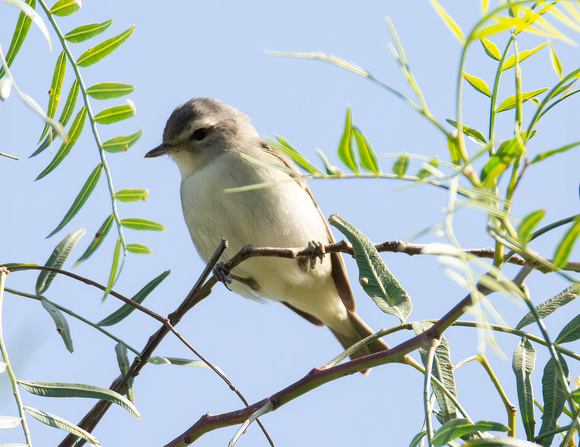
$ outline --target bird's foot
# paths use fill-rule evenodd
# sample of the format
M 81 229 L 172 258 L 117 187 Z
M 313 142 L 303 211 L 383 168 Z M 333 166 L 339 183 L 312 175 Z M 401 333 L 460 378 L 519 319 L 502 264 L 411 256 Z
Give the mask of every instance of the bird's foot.
M 308 243 L 308 247 L 311 251 L 310 258 L 310 268 L 314 270 L 318 258 L 322 264 L 325 253 L 324 246 L 321 242 L 311 241 Z
M 230 270 L 228 266 L 222 262 L 218 262 L 215 266 L 213 270 L 213 274 L 218 281 L 223 283 L 229 290 L 228 284 L 232 284 L 232 279 L 230 275 Z

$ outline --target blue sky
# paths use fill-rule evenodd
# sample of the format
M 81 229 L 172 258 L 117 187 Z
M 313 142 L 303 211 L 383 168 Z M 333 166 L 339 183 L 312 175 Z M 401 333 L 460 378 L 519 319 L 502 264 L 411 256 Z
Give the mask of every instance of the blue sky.
M 347 107 L 352 106 L 353 122 L 364 131 L 378 155 L 405 152 L 448 159 L 445 139 L 429 122 L 387 92 L 353 74 L 321 62 L 273 57 L 265 51 L 322 51 L 352 61 L 404 93 L 411 93 L 388 49 L 389 36 L 384 17 L 390 17 L 399 34 L 412 69 L 433 114 L 441 121 L 455 117 L 455 87 L 461 47 L 428 2 L 367 1 L 356 6 L 346 1 L 294 2 L 234 1 L 106 2 L 84 2 L 81 11 L 57 20 L 64 33 L 81 24 L 115 18 L 110 30 L 92 41 L 70 45 L 76 57 L 90 45 L 136 24 L 135 33 L 113 54 L 81 72 L 87 85 L 111 80 L 135 84 L 136 117 L 98 129 L 103 139 L 144 129 L 143 137 L 127 152 L 107 155 L 116 188 L 149 188 L 147 202 L 119 203 L 121 217 L 140 216 L 159 221 L 168 227 L 165 232 L 124 231 L 129 242 L 142 242 L 153 248 L 153 256 L 130 255 L 115 290 L 130 296 L 165 269 L 172 273 L 144 304 L 164 316 L 175 309 L 204 268 L 192 245 L 181 214 L 178 171 L 171 159 L 144 159 L 143 154 L 160 143 L 164 124 L 174 107 L 196 96 L 216 97 L 248 113 L 261 136 L 282 135 L 320 166 L 315 149 L 320 148 L 334 163 Z M 0 106 L 0 151 L 19 156 L 19 161 L 0 158 L 0 188 L 3 192 L 0 247 L 0 261 L 45 262 L 57 242 L 68 232 L 83 227 L 88 232 L 70 257 L 78 257 L 111 209 L 104 177 L 81 213 L 59 235 L 44 239 L 61 219 L 99 158 L 88 127 L 60 167 L 45 179 L 33 181 L 51 159 L 59 144 L 32 159 L 26 158 L 34 151 L 44 123 L 13 95 Z M 323 365 L 341 351 L 329 330 L 314 327 L 280 305 L 250 302 L 218 286 L 212 295 L 186 316 L 177 329 L 203 354 L 223 371 L 252 403 L 303 377 L 313 366 Z M 262 418 L 276 445 L 407 445 L 422 425 L 422 375 L 398 364 L 375 368 L 369 376 L 356 375 L 328 384 Z M 121 408 L 112 408 L 95 433 L 103 445 L 159 445 L 172 439 L 208 411 L 214 414 L 241 408 L 242 404 L 217 376 L 207 369 L 149 365 L 136 380 L 135 399 L 144 421 L 139 423 Z M 17 375 L 21 379 L 83 382 L 107 387 L 118 373 L 112 341 L 74 319 L 69 319 L 76 351 L 67 352 L 46 311 L 35 301 L 7 294 L 3 311 L 4 334 Z M 310 185 L 324 214 L 338 213 L 377 242 L 397 239 L 423 243 L 445 241 L 432 231 L 416 236 L 443 218 L 448 196 L 440 189 L 381 179 L 311 180 Z M 578 152 L 572 151 L 530 168 L 514 200 L 513 213 L 520 218 L 538 207 L 546 209 L 544 224 L 578 213 Z M 435 257 L 386 254 L 382 257 L 414 301 L 413 319 L 439 318 L 466 293 L 448 277 Z M 11 70 L 20 88 L 45 107 L 59 44 L 53 34 L 53 53 L 34 25 Z M 505 413 L 489 382 L 476 364 L 468 364 L 455 373 L 460 397 L 473 419 L 505 420 Z M 97 322 L 120 305 L 111 297 L 101 306 L 101 293 L 64 278 L 57 278 L 45 296 Z M 528 149 L 531 155 L 579 140 L 578 99 L 574 98 L 548 116 Z M 464 247 L 490 247 L 484 212 L 463 206 L 455 215 L 455 233 Z M 557 82 L 546 47 L 522 66 L 525 92 Z M 93 403 L 75 399 L 47 400 L 23 392 L 25 403 L 76 422 Z M 360 315 L 376 330 L 399 322 L 379 310 L 357 284 L 356 265 L 346 259 Z M 518 340 L 513 336 L 496 335 L 505 356 L 486 350 L 512 401 L 517 400 L 510 358 Z M 112 331 L 139 350 L 159 324 L 136 312 Z M 489 105 L 486 97 L 464 86 L 464 123 L 485 130 Z M 100 250 L 75 272 L 105 283 L 114 246 L 112 232 Z M 478 336 L 474 330 L 449 329 L 453 362 L 478 352 Z M 562 278 L 535 273 L 527 282 L 536 303 L 544 300 L 568 286 Z M 466 31 L 480 16 L 480 2 L 441 2 Z M 479 46 L 473 45 L 465 70 L 492 83 L 495 67 Z M 19 11 L 2 2 L 0 9 L 0 44 L 5 53 Z M 527 310 L 497 293 L 491 299 L 509 325 L 514 325 Z M 35 445 L 56 445 L 62 433 L 30 420 Z M 578 48 L 559 41 L 553 42 L 567 72 L 577 68 Z M 33 292 L 36 273 L 15 273 L 8 276 L 7 287 Z M 226 445 L 237 428 L 226 428 L 204 435 L 197 446 Z M 6 376 L 0 374 L 0 414 L 16 414 Z M 191 358 L 189 351 L 169 336 L 156 354 Z M 538 240 L 534 248 L 549 258 L 561 231 Z M 237 445 L 268 445 L 254 424 Z M 498 138 L 509 138 L 513 133 L 513 112 L 500 116 Z M 541 373 L 547 354 L 539 348 L 534 391 L 539 394 Z M 574 315 L 554 315 L 549 322 L 553 335 Z M 0 432 L 0 442 L 22 441 L 20 429 Z M 534 47 L 546 39 L 538 36 L 519 40 L 520 50 Z M 95 111 L 124 102 L 124 98 L 91 102 Z M 510 72 L 501 86 L 503 97 L 513 93 L 513 76 Z M 411 336 L 401 331 L 387 340 L 391 346 Z M 380 156 L 383 172 L 389 172 L 394 157 Z M 564 28 L 568 36 L 578 42 L 578 32 Z M 68 67 L 64 88 L 72 82 L 72 70 Z M 528 104 L 523 111 L 528 120 L 534 107 Z M 415 160 L 409 172 L 416 172 L 421 164 Z M 571 375 L 578 375 L 578 366 L 571 363 Z M 505 272 L 510 278 L 518 271 L 508 267 Z M 495 40 L 501 48 L 507 36 Z

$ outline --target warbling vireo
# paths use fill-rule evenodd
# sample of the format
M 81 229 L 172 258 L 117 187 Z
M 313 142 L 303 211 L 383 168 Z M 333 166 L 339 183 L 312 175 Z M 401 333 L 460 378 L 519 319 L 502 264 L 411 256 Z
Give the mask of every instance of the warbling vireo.
M 228 105 L 212 98 L 197 98 L 189 101 L 174 110 L 166 124 L 161 145 L 147 153 L 144 157 L 156 157 L 167 153 L 175 160 L 181 174 L 181 198 L 184 217 L 194 244 L 204 261 L 208 261 L 223 237 L 229 241 L 229 246 L 221 257 L 226 261 L 248 244 L 258 247 L 305 247 L 312 241 L 327 244 L 334 242 L 331 232 L 306 183 L 299 177 L 300 173 L 296 165 L 282 153 L 262 140 L 244 113 Z M 315 263 L 304 257 L 289 259 L 269 257 L 252 257 L 233 269 L 231 289 L 247 298 L 265 298 L 281 302 L 312 323 L 320 326 L 327 325 L 345 349 L 374 332 L 355 314 L 355 304 L 342 257 L 337 253 L 331 253 Z M 350 356 L 354 358 L 389 348 L 379 339 Z M 265 183 L 262 187 L 233 192 L 227 190 Z

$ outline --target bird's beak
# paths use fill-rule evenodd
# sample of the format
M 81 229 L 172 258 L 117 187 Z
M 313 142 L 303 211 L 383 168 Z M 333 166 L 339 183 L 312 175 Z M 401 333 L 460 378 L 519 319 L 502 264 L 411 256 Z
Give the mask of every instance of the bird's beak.
M 162 143 L 162 144 L 145 154 L 145 158 L 149 158 L 156 157 L 166 154 L 168 154 L 170 147 Z

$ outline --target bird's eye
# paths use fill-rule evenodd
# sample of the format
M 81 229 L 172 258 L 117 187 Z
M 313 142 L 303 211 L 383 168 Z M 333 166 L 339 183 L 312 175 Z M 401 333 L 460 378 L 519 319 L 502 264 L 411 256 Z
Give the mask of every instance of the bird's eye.
M 208 130 L 205 128 L 201 128 L 194 131 L 191 137 L 191 139 L 198 141 L 205 139 L 208 133 Z

